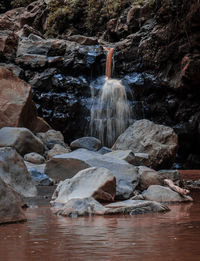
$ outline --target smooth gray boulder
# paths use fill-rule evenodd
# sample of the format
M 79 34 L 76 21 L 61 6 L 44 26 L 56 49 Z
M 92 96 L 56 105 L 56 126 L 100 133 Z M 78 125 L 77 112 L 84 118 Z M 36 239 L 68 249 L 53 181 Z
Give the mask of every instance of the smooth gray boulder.
M 117 151 L 113 151 L 105 154 L 104 155 L 118 159 L 123 160 L 124 160 L 129 163 L 132 164 L 133 164 L 134 160 L 134 153 L 130 150 L 115 150 Z
M 10 147 L 6 147 L 4 148 L 0 148 L 0 176 L 3 180 L 4 182 L 8 184 L 19 193 L 23 196 L 26 197 L 31 197 L 36 196 L 37 192 L 36 188 L 28 171 L 22 157 L 16 152 L 16 150 Z
M 103 215 L 110 215 L 127 214 L 131 215 L 147 213 L 160 212 L 164 212 L 169 211 L 169 208 L 165 205 L 161 204 L 157 202 L 142 200 L 127 200 L 122 202 L 112 203 L 108 205 L 104 206 L 92 198 L 73 198 L 75 199 L 71 199 L 61 208 L 56 210 L 56 213 L 63 216 L 66 216 L 74 218 L 80 216 Z
M 25 221 L 26 219 L 24 212 L 23 213 L 22 207 L 24 204 L 22 199 L 20 195 L 7 184 L 0 178 L 0 224 L 8 223 L 12 223 L 16 222 Z
M 137 168 L 123 160 L 116 159 L 105 155 L 102 155 L 96 152 L 91 151 L 84 149 L 79 149 L 69 153 L 65 154 L 56 156 L 47 162 L 45 170 L 45 173 L 53 179 L 58 181 L 63 180 L 67 178 L 71 178 L 73 176 L 79 171 L 86 168 L 91 167 L 103 167 L 109 169 L 115 175 L 116 179 L 117 186 L 116 191 L 116 198 L 121 199 L 127 199 L 131 197 L 134 190 L 137 185 L 138 185 L 139 179 Z
M 162 185 L 163 183 L 159 177 L 159 176 L 158 172 L 152 169 L 145 166 L 140 166 L 138 167 L 139 177 L 139 186 L 140 190 L 146 190 L 149 186 L 154 185 Z
M 41 154 L 43 154 L 44 150 L 44 145 L 31 131 L 26 128 L 12 127 L 4 127 L 0 129 L 0 147 L 12 147 L 16 149 L 19 154 L 24 155 L 31 152 L 35 152 Z
M 94 137 L 84 137 L 77 139 L 72 142 L 71 142 L 70 146 L 72 149 L 72 150 L 80 148 L 84 148 L 92 151 L 96 151 L 100 149 L 101 147 L 101 141 L 98 139 Z
M 67 179 L 59 184 L 52 198 L 51 204 L 56 206 L 57 205 L 63 205 L 67 203 L 70 199 L 79 198 L 83 198 L 92 197 L 97 200 L 104 201 L 113 201 L 115 196 L 116 190 L 116 180 L 114 175 L 108 169 L 92 167 L 81 171 L 76 174 L 73 178 Z
M 189 196 L 182 195 L 172 190 L 168 187 L 166 187 L 158 185 L 151 185 L 143 194 L 143 195 L 146 200 L 149 200 L 161 202 L 173 203 L 193 201 L 191 197 Z
M 171 166 L 174 161 L 176 154 L 178 146 L 178 140 L 177 136 L 172 128 L 162 125 L 156 124 L 148 120 L 144 119 L 143 120 L 139 120 L 129 127 L 125 132 L 120 135 L 115 143 L 112 148 L 114 150 L 131 150 L 135 153 L 147 153 L 149 156 L 149 163 L 148 167 L 157 169 L 166 168 L 172 167 Z
M 34 164 L 43 164 L 45 162 L 45 158 L 41 155 L 37 153 L 33 152 L 31 153 L 25 154 L 24 156 L 24 160 L 30 162 Z

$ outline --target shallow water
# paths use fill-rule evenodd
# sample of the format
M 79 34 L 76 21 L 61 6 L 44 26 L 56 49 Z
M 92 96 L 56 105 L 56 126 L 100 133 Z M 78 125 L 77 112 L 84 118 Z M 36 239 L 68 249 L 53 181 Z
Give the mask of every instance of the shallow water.
M 76 260 L 88 261 L 99 260 L 108 261 L 106 260 L 125 261 L 133 260 L 142 261 L 187 261 L 200 261 L 200 193 L 195 195 L 195 203 L 190 203 L 170 206 L 171 211 L 164 214 L 148 214 L 133 216 L 88 217 L 74 219 L 55 216 L 48 207 L 30 208 L 26 211 L 28 222 L 19 224 L 13 224 L 0 226 L 0 261 L 12 261 L 16 260 L 23 261 L 30 261 L 34 260 L 45 261 Z

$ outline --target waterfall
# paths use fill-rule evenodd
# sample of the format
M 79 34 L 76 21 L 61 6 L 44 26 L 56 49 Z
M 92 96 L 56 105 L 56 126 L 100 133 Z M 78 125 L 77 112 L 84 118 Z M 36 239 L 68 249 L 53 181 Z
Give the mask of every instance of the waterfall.
M 114 48 L 109 49 L 105 48 L 108 52 L 106 66 L 106 76 L 102 85 L 100 89 L 95 92 L 94 85 L 91 85 L 91 91 L 92 95 L 93 103 L 91 110 L 91 120 L 90 125 L 91 131 L 91 135 L 99 138 L 102 142 L 102 144 L 111 147 L 119 135 L 127 128 L 129 124 L 130 114 L 130 107 L 128 102 L 125 88 L 122 84 L 120 80 L 115 79 L 111 79 L 112 59 Z

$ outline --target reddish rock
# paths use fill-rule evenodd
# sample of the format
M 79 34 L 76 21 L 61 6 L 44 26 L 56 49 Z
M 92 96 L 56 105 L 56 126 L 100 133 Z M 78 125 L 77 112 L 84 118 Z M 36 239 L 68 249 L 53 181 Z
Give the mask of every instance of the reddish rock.
M 38 130 L 36 131 L 46 130 L 51 127 L 46 123 L 42 120 L 37 118 L 36 109 L 35 105 L 32 100 L 32 95 L 31 86 L 22 80 L 17 77 L 10 71 L 4 68 L 0 67 L 0 87 L 1 85 L 0 92 L 0 128 L 5 126 L 16 127 L 25 127 L 30 129 L 33 131 Z
M 18 36 L 14 33 L 11 31 L 0 31 L 0 58 L 2 57 L 7 59 L 14 58 L 16 53 L 18 42 Z
M 23 202 L 20 195 L 8 185 L 0 178 L 0 224 L 7 223 L 12 223 L 16 222 L 25 221 L 26 219 L 25 215 L 22 209 Z

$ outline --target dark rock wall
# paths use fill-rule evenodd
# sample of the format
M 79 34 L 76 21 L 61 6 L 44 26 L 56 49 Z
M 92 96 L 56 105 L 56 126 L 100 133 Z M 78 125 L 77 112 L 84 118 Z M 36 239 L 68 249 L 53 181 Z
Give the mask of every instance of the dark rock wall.
M 54 128 L 62 131 L 67 141 L 88 134 L 91 102 L 90 83 L 98 77 L 104 75 L 106 54 L 102 46 L 115 47 L 115 65 L 113 77 L 121 79 L 127 87 L 128 95 L 132 108 L 133 119 L 147 118 L 155 122 L 171 126 L 174 128 L 179 137 L 179 149 L 176 161 L 181 163 L 182 167 L 193 168 L 200 168 L 200 92 L 199 87 L 200 49 L 199 45 L 200 35 L 200 3 L 196 0 L 165 0 L 137 1 L 122 10 L 118 16 L 109 20 L 104 31 L 93 30 L 93 38 L 79 35 L 82 33 L 76 30 L 71 30 L 72 34 L 76 33 L 77 36 L 58 35 L 58 39 L 45 39 L 44 35 L 47 29 L 48 5 L 41 0 L 33 3 L 25 9 L 19 8 L 0 16 L 0 58 L 4 65 L 33 86 L 34 100 L 37 106 L 38 112 Z M 84 34 L 89 35 L 89 31 Z

